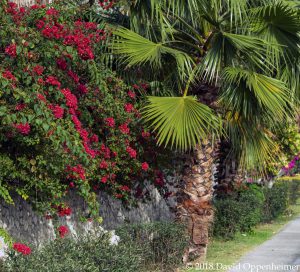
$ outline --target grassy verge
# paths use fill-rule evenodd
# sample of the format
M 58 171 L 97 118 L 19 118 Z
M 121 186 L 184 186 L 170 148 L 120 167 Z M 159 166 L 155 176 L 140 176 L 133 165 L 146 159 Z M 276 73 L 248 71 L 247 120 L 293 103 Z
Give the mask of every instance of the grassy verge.
M 269 224 L 261 224 L 254 228 L 253 232 L 245 234 L 241 233 L 237 234 L 232 240 L 225 241 L 221 239 L 213 239 L 211 242 L 208 250 L 206 264 L 220 264 L 228 266 L 233 264 L 239 260 L 243 255 L 264 242 L 280 231 L 288 222 L 300 214 L 300 202 L 299 204 L 290 206 L 289 210 L 286 214 L 281 216 Z M 205 269 L 190 269 L 186 271 L 192 272 L 195 271 L 208 271 L 212 272 L 221 270 Z

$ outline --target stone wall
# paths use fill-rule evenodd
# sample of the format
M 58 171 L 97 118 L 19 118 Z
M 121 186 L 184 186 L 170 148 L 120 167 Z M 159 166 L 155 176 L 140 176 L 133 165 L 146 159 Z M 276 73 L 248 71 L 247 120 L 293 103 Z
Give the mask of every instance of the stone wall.
M 159 221 L 166 221 L 171 220 L 175 217 L 172 211 L 172 207 L 176 206 L 175 197 L 165 200 L 154 187 L 150 188 L 151 201 L 140 203 L 135 207 L 125 208 L 120 201 L 113 198 L 104 193 L 99 194 L 98 198 L 100 205 L 100 214 L 103 219 L 102 227 L 106 229 L 113 229 L 125 223 L 133 223 Z M 45 241 L 56 238 L 52 220 L 47 220 L 32 210 L 32 207 L 20 197 L 14 196 L 15 205 L 10 205 L 0 202 L 0 227 L 6 230 L 13 237 L 18 240 L 32 243 L 38 245 Z M 88 222 L 82 223 L 79 219 L 80 215 L 84 212 L 85 204 L 81 198 L 74 194 L 69 197 L 66 201 L 73 211 L 72 217 L 60 219 L 59 224 L 67 224 L 73 233 L 78 233 L 91 228 L 97 228 L 96 224 Z M 174 182 L 175 178 L 168 177 L 170 183 Z

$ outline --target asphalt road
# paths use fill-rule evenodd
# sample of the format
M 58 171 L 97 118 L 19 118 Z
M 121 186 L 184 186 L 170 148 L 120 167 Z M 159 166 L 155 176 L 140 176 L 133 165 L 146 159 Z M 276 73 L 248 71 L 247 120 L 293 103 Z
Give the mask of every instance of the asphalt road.
M 284 271 L 300 272 L 300 216 L 286 225 L 283 230 L 282 230 L 271 239 L 262 244 L 246 255 L 239 260 L 232 269 L 227 272 L 263 272 L 275 271 L 279 272 Z

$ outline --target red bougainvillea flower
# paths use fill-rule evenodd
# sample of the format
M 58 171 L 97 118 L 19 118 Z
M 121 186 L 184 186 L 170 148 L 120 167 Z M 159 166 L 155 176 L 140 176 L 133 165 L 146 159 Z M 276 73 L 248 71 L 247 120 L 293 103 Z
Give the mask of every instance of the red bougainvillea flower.
M 94 143 L 98 143 L 99 141 L 99 137 L 95 134 L 93 134 L 90 138 L 90 142 Z
M 44 95 L 40 94 L 37 94 L 37 96 L 38 100 L 43 101 L 41 102 L 47 103 L 47 100 Z
M 67 171 L 68 171 L 73 173 L 68 176 L 70 178 L 78 178 L 84 180 L 86 179 L 85 175 L 85 171 L 82 165 L 78 164 L 78 165 L 73 167 L 69 166 L 67 166 Z M 77 175 L 74 175 L 75 174 Z
M 130 130 L 127 123 L 125 123 L 119 126 L 120 131 L 124 134 L 129 134 L 130 132 Z
M 107 184 L 108 178 L 105 176 L 101 178 L 101 182 L 105 184 L 106 182 Z
M 58 209 L 58 214 L 60 217 L 69 216 L 72 214 L 72 209 L 69 207 L 65 207 L 59 206 Z
M 79 84 L 77 88 L 77 91 L 81 94 L 87 94 L 88 92 L 88 88 L 83 84 Z
M 74 125 L 77 131 L 78 129 L 78 131 L 81 130 L 81 126 L 82 126 L 80 121 L 76 115 L 72 115 L 72 118 L 71 116 Z
M 81 59 L 85 60 L 94 59 L 94 55 L 91 48 L 89 47 L 78 47 L 78 55 L 79 55 Z
M 128 96 L 133 99 L 137 96 L 136 95 L 133 91 L 128 91 Z
M 5 70 L 7 71 L 2 72 L 2 76 L 7 79 L 9 80 L 16 81 L 16 79 L 14 75 L 8 70 Z
M 40 76 L 40 74 L 41 76 L 45 68 L 43 66 L 37 65 L 33 68 L 33 72 L 36 74 Z
M 8 46 L 5 48 L 5 53 L 10 56 L 12 57 L 16 57 L 17 53 L 16 48 L 16 44 L 12 44 Z
M 22 124 L 24 123 L 18 123 L 20 124 L 15 124 L 14 126 L 20 133 L 24 135 L 28 135 L 29 134 L 31 129 L 29 124 L 28 123 Z
M 103 154 L 105 159 L 109 159 L 110 157 L 110 153 L 111 153 L 110 149 L 103 144 L 102 143 L 100 150 L 102 151 L 99 153 Z
M 119 199 L 123 197 L 123 195 L 121 194 L 115 194 L 114 196 Z
M 50 108 L 53 114 L 56 119 L 60 119 L 63 118 L 64 113 L 64 109 L 58 105 L 49 105 L 49 110 Z
M 145 138 L 146 138 L 150 137 L 150 133 L 148 132 L 143 131 L 142 133 L 142 137 Z
M 58 16 L 59 15 L 59 11 L 54 8 L 50 8 L 46 11 L 46 15 L 54 16 Z
M 93 158 L 95 158 L 97 155 L 98 154 L 97 151 L 96 151 L 91 148 L 90 147 L 88 143 L 84 141 L 83 144 L 85 151 L 85 152 Z
M 61 84 L 56 77 L 52 76 L 48 76 L 46 80 L 46 83 L 50 84 L 48 85 L 57 86 L 59 89 L 61 85 Z
M 60 58 L 56 60 L 56 65 L 57 63 L 58 68 L 64 71 L 67 69 L 67 63 L 65 59 L 64 58 Z
M 149 85 L 145 83 L 143 83 L 142 82 L 141 87 L 145 90 L 149 88 Z
M 30 247 L 25 245 L 26 244 L 18 243 L 14 243 L 13 245 L 13 249 L 18 252 L 22 254 L 23 255 L 30 255 L 31 253 L 31 249 Z
M 73 79 L 75 83 L 79 83 L 80 79 L 78 75 L 74 72 L 70 70 L 69 69 L 68 74 L 68 75 Z
M 137 154 L 137 152 L 132 148 L 128 146 L 126 149 L 127 152 L 131 158 L 136 158 Z
M 147 162 L 143 162 L 141 165 L 142 170 L 147 171 L 149 168 L 149 166 Z
M 20 111 L 24 109 L 26 106 L 26 104 L 22 103 L 20 103 L 16 105 L 15 108 L 16 111 Z
M 129 104 L 125 104 L 124 108 L 126 112 L 130 113 L 134 108 L 134 106 L 132 104 L 128 103 Z
M 61 91 L 65 97 L 66 101 L 66 105 L 70 108 L 72 108 L 76 110 L 77 110 L 78 106 L 77 107 L 78 101 L 76 97 L 76 96 L 71 93 L 70 89 L 66 88 L 64 89 L 61 90 Z
M 39 83 L 37 84 L 44 85 L 45 84 L 44 80 L 41 78 L 39 78 L 37 82 Z
M 102 169 L 107 169 L 108 167 L 108 163 L 106 161 L 102 161 L 99 166 L 101 170 Z
M 58 230 L 60 237 L 60 238 L 64 238 L 69 232 L 69 230 L 67 226 L 63 225 L 59 227 L 58 226 Z
M 115 122 L 114 118 L 110 117 L 109 118 L 105 118 L 105 120 L 104 120 L 106 125 L 110 127 L 114 127 L 115 126 Z
M 126 192 L 130 192 L 130 188 L 128 186 L 124 185 L 119 189 L 122 191 Z
M 42 29 L 45 25 L 45 21 L 42 20 L 38 20 L 36 24 L 36 26 L 38 29 Z
M 18 6 L 17 5 L 17 4 L 12 2 L 8 2 L 8 6 L 7 11 L 8 13 L 13 15 L 17 14 L 17 10 L 16 10 Z

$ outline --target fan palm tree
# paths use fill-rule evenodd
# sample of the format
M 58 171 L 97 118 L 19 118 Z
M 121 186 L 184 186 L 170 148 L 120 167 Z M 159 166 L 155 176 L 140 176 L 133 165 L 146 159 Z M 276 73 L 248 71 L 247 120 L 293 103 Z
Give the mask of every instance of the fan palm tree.
M 123 26 L 112 24 L 114 35 L 111 46 L 113 54 L 117 59 L 119 67 L 126 67 L 127 72 L 139 69 L 144 77 L 163 86 L 162 90 L 169 90 L 147 98 L 148 102 L 143 111 L 144 121 L 156 132 L 158 144 L 167 146 L 183 151 L 192 150 L 188 165 L 183 178 L 184 184 L 178 208 L 178 218 L 187 223 L 192 239 L 183 260 L 187 262 L 191 254 L 201 258 L 205 256 L 208 239 L 208 228 L 213 217 L 212 200 L 212 167 L 217 140 L 221 136 L 229 140 L 232 148 L 231 152 L 239 161 L 240 169 L 255 169 L 262 172 L 280 151 L 274 142 L 277 128 L 282 123 L 292 121 L 298 101 L 299 87 L 299 39 L 300 23 L 298 1 L 267 0 L 136 0 L 134 1 L 120 1 L 120 8 L 115 10 L 114 16 L 118 13 L 118 23 L 122 22 Z M 210 94 L 210 100 L 203 99 L 203 95 Z M 134 73 L 129 74 L 134 78 Z

